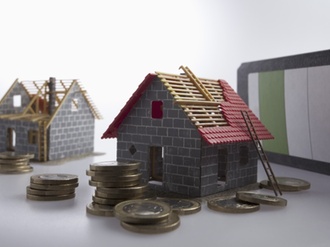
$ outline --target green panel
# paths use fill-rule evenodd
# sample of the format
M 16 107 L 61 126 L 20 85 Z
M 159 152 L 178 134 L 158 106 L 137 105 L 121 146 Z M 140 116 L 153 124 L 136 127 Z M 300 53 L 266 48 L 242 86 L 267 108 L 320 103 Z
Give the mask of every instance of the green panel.
M 269 151 L 282 154 L 289 154 L 288 150 L 288 146 L 286 124 L 285 110 L 284 87 L 284 71 L 274 71 L 270 72 L 263 72 L 259 73 L 259 96 L 260 118 L 262 122 L 272 134 L 276 139 L 263 141 L 263 146 L 266 151 Z

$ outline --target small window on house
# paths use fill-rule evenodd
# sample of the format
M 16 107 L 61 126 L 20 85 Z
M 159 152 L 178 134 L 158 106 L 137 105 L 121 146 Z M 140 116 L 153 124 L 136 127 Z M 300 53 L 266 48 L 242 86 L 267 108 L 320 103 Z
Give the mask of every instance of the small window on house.
M 75 98 L 73 100 L 72 98 L 71 107 L 71 111 L 78 111 L 78 100 L 79 99 Z
M 31 144 L 37 144 L 38 136 L 38 131 L 34 130 L 29 130 L 28 133 L 28 143 Z
M 241 146 L 239 150 L 240 162 L 241 166 L 242 165 L 248 164 L 249 160 L 249 150 L 247 146 Z
M 164 153 L 164 149 L 163 147 L 155 146 L 151 146 L 149 150 L 150 160 L 149 159 L 150 180 L 160 181 L 160 183 L 163 179 L 163 165 Z
M 22 106 L 21 99 L 21 95 L 14 95 L 13 98 L 13 106 L 16 107 L 21 107 Z
M 163 118 L 163 102 L 161 101 L 152 101 L 152 118 L 156 119 L 160 119 Z

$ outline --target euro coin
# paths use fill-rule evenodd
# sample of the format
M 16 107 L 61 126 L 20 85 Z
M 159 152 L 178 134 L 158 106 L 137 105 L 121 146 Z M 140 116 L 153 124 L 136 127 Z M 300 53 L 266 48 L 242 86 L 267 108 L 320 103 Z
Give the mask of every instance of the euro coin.
M 89 180 L 89 184 L 90 186 L 99 187 L 115 188 L 122 187 L 130 187 L 138 185 L 140 182 L 140 181 L 122 182 L 99 182 L 91 180 Z
M 28 194 L 28 192 L 26 195 L 27 199 L 39 201 L 55 201 L 62 200 L 71 199 L 75 197 L 75 193 L 63 195 L 58 195 L 44 196 Z
M 138 185 L 127 187 L 117 187 L 113 188 L 109 187 L 98 187 L 97 189 L 98 191 L 113 195 L 119 195 L 132 196 L 139 195 L 143 193 L 148 190 L 148 184 L 138 184 Z
M 179 215 L 184 215 L 193 214 L 199 212 L 201 209 L 201 204 L 198 202 L 194 200 L 189 199 L 171 198 L 158 198 L 157 200 L 164 202 L 170 205 L 173 212 L 177 213 Z
M 30 188 L 40 190 L 70 190 L 78 187 L 79 183 L 67 184 L 42 184 L 30 183 Z
M 70 174 L 38 174 L 40 175 L 35 175 L 31 176 L 30 181 L 31 183 L 40 184 L 74 184 L 78 182 L 78 176 Z
M 180 226 L 180 220 L 179 216 L 175 213 L 171 212 L 169 216 L 167 221 L 165 222 L 154 224 L 132 224 L 127 222 L 121 221 L 120 223 L 123 228 L 129 231 L 146 234 L 155 234 L 166 233 L 172 231 L 176 229 Z
M 107 171 L 111 172 L 111 171 L 115 172 L 116 171 L 120 171 L 135 170 L 139 169 L 140 165 L 140 163 L 138 162 L 127 162 L 109 161 L 104 161 L 102 162 L 94 163 L 90 165 L 90 170 L 93 171 Z
M 95 170 L 97 171 L 90 170 L 86 170 L 86 175 L 89 176 L 103 176 L 107 177 L 122 176 L 131 175 L 139 173 L 139 171 L 138 169 L 134 169 L 132 170 L 113 170 L 109 171 L 105 170 L 106 171 L 100 170 Z
M 302 179 L 286 177 L 276 177 L 276 180 L 281 190 L 282 188 L 284 192 L 285 191 L 297 191 L 306 190 L 310 189 L 311 185 L 309 182 Z M 267 181 L 269 186 L 270 185 L 271 185 L 269 181 Z
M 270 205 L 277 206 L 281 206 L 283 207 L 287 205 L 287 200 L 283 198 L 270 195 L 256 193 L 254 192 L 243 191 L 240 191 L 236 192 L 236 198 L 243 201 L 253 203 Z
M 260 209 L 260 205 L 255 203 L 251 203 L 239 200 L 234 197 L 229 197 L 231 198 L 214 198 L 206 202 L 209 209 L 222 212 L 231 213 L 249 213 L 258 211 Z
M 166 203 L 154 200 L 149 200 L 138 199 L 134 200 L 129 200 L 119 203 L 115 207 L 115 216 L 120 220 L 127 223 L 138 224 L 152 224 L 157 223 L 164 222 L 168 221 L 168 218 L 171 212 L 171 207 Z
M 47 196 L 50 195 L 50 196 L 55 195 L 62 195 L 71 194 L 75 193 L 75 189 L 65 190 L 42 190 L 34 189 L 29 186 L 28 185 L 26 189 L 28 194 L 33 195 Z
M 117 183 L 124 182 L 133 182 L 140 181 L 141 177 L 142 177 L 142 173 L 139 173 L 135 174 L 128 175 L 116 176 L 91 176 L 91 180 L 97 182 L 119 182 Z
M 33 171 L 33 167 L 29 166 L 24 166 L 26 167 L 14 168 L 4 168 L 0 169 L 0 173 L 8 174 L 12 174 L 25 173 L 31 172 Z
M 113 217 L 114 215 L 114 207 L 109 205 L 99 205 L 96 203 L 92 202 L 87 205 L 86 208 L 87 213 L 94 215 L 101 216 Z

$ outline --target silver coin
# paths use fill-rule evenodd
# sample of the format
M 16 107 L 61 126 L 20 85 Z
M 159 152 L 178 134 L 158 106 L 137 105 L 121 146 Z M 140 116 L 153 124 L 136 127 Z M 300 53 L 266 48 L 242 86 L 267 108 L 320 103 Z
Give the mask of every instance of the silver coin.
M 225 198 L 220 198 L 214 198 L 208 201 L 207 202 L 207 207 L 211 209 L 217 211 L 229 213 L 249 213 L 258 211 L 260 209 L 260 205 L 255 203 L 251 203 L 239 200 L 235 197 Z
M 262 194 L 257 193 L 248 191 L 239 191 L 237 192 L 236 193 L 236 198 L 240 200 L 252 203 L 263 204 L 271 205 L 276 206 L 281 206 L 283 207 L 287 205 L 287 200 L 283 198 L 270 195 Z

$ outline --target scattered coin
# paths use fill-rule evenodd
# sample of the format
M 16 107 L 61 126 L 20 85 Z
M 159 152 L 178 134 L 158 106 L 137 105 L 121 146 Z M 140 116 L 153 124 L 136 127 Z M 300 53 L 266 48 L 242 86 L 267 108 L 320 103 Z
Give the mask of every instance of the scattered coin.
M 306 190 L 310 189 L 311 185 L 309 182 L 301 179 L 286 177 L 276 177 L 276 180 L 279 186 L 282 191 L 288 191 L 286 192 L 293 191 L 299 191 Z M 270 189 L 272 189 L 271 183 L 267 180 L 264 180 L 260 182 L 260 186 L 263 188 Z
M 184 215 L 193 214 L 199 212 L 201 209 L 201 204 L 198 202 L 194 200 L 189 199 L 171 198 L 158 198 L 157 200 L 167 203 L 171 206 L 173 212 L 177 213 L 179 215 Z
M 180 225 L 180 220 L 179 216 L 175 213 L 171 212 L 168 218 L 168 221 L 160 223 L 154 224 L 133 224 L 122 221 L 120 223 L 123 228 L 130 231 L 138 233 L 152 234 L 156 234 L 169 232 L 174 230 L 178 228 Z
M 252 203 L 263 204 L 271 205 L 276 206 L 282 206 L 282 207 L 287 205 L 287 200 L 283 198 L 270 195 L 255 193 L 256 192 L 243 191 L 239 191 L 237 192 L 236 193 L 236 198 L 243 201 Z
M 104 216 L 113 217 L 114 215 L 114 208 L 113 206 L 105 205 L 100 205 L 96 203 L 92 202 L 87 205 L 86 208 L 87 213 L 88 213 L 99 216 Z
M 127 223 L 138 224 L 152 224 L 164 222 L 167 222 L 169 216 L 172 211 L 170 206 L 166 203 L 154 200 L 149 200 L 137 199 L 135 200 L 129 200 L 119 203 L 115 207 L 115 215 L 118 219 Z
M 234 197 L 229 197 L 231 198 L 214 198 L 208 201 L 207 200 L 207 204 L 208 208 L 212 209 L 212 210 L 230 213 L 248 213 L 257 211 L 260 209 L 260 205 L 255 203 L 251 203 L 239 200 Z

